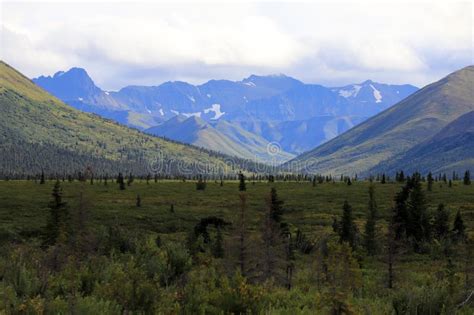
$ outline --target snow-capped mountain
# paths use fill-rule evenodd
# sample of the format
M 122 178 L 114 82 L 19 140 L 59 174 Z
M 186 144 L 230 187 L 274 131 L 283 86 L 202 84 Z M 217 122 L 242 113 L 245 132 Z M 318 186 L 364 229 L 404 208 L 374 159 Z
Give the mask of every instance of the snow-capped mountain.
M 314 84 L 307 84 L 282 74 L 265 76 L 252 75 L 240 81 L 220 80 L 211 80 L 199 86 L 180 81 L 168 82 L 155 86 L 127 86 L 115 92 L 107 92 L 97 87 L 84 69 L 73 68 L 66 72 L 58 72 L 52 76 L 33 79 L 35 83 L 75 108 L 100 115 L 143 130 L 160 125 L 160 134 L 167 135 L 162 128 L 171 128 L 173 121 L 163 124 L 176 116 L 187 118 L 194 117 L 211 124 L 221 120 L 231 122 L 235 128 L 233 134 L 240 132 L 241 139 L 248 138 L 250 133 L 267 141 L 281 141 L 282 149 L 292 154 L 298 154 L 330 139 L 361 121 L 382 111 L 416 91 L 416 87 L 409 85 L 388 85 L 371 81 L 332 88 Z M 176 140 L 186 139 L 186 132 L 183 128 L 181 137 L 175 136 Z M 177 126 L 188 126 L 181 122 L 175 121 Z M 208 148 L 216 149 L 214 145 L 204 145 Z M 206 144 L 210 141 L 196 142 Z

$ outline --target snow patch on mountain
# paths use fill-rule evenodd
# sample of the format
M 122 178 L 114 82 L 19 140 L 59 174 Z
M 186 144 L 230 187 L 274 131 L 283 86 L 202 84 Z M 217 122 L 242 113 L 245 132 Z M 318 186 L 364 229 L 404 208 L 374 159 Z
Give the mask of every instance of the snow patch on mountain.
M 172 113 L 176 115 L 179 115 L 181 113 L 179 111 L 171 110 L 170 109 L 171 113 Z
M 211 98 L 211 94 L 207 94 L 207 97 L 210 98 Z
M 107 95 L 111 94 L 107 91 L 105 91 L 103 92 Z
M 83 101 L 83 98 L 79 97 L 78 99 L 79 101 Z
M 358 85 L 354 85 L 353 84 L 352 89 L 348 90 L 339 90 L 339 95 L 345 98 L 354 97 L 356 97 L 357 96 L 359 92 L 362 87 L 363 86 Z
M 373 95 L 376 101 L 376 103 L 378 103 L 382 102 L 382 96 L 380 92 L 381 91 L 378 91 L 371 83 L 370 86 L 373 90 Z
M 197 112 L 193 113 L 183 113 L 181 114 L 187 118 L 192 117 L 190 116 L 194 116 L 200 118 L 202 113 L 200 112 Z
M 212 111 L 213 113 L 214 111 L 214 117 L 211 119 L 216 120 L 223 116 L 226 113 L 221 111 L 221 105 L 219 104 L 214 104 L 209 108 L 204 110 L 205 115 L 206 114 Z
M 159 111 L 160 115 L 163 116 L 164 116 L 164 113 L 163 109 L 160 108 Z
M 191 96 L 188 96 L 188 99 L 192 101 L 194 103 L 195 102 L 195 98 Z
M 255 87 L 256 86 L 255 83 L 251 82 L 244 82 L 243 84 L 248 86 Z

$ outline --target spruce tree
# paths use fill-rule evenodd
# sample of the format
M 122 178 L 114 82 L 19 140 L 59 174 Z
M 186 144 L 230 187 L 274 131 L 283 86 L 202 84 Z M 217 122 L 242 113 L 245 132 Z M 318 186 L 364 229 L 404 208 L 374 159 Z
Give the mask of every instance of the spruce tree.
M 141 207 L 141 198 L 139 194 L 137 194 L 136 199 L 136 207 Z
M 282 222 L 281 221 L 281 217 L 283 213 L 283 201 L 279 199 L 277 192 L 275 188 L 271 188 L 269 201 L 271 202 L 269 203 L 271 219 L 278 223 Z
M 344 201 L 342 218 L 340 224 L 339 230 L 340 242 L 348 242 L 350 246 L 354 249 L 356 245 L 357 228 L 353 220 L 352 212 L 352 208 L 350 204 L 346 201 Z
M 40 184 L 45 184 L 45 177 L 43 169 L 40 176 Z
M 239 191 L 246 191 L 246 187 L 245 178 L 244 174 L 240 172 L 239 175 Z
M 449 213 L 445 208 L 444 204 L 440 203 L 442 204 L 439 204 L 434 218 L 433 226 L 433 230 L 436 238 L 440 240 L 446 238 L 449 234 Z
M 456 243 L 457 242 L 461 241 L 462 242 L 466 240 L 466 231 L 465 233 L 466 228 L 462 219 L 460 211 L 458 211 L 455 217 L 452 232 L 453 239 Z
M 62 201 L 62 191 L 59 180 L 57 180 L 54 186 L 52 194 L 53 200 L 49 204 L 49 215 L 45 231 L 44 240 L 44 245 L 53 245 L 59 241 L 60 239 L 64 240 L 68 233 L 68 229 L 69 211 L 67 205 L 67 203 Z
M 386 176 L 384 172 L 382 175 L 381 182 L 381 184 L 385 184 L 386 182 Z
M 432 191 L 433 181 L 433 177 L 431 172 L 429 172 L 427 176 L 427 189 L 428 191 Z
M 121 190 L 125 190 L 125 187 L 124 178 L 122 174 L 123 173 L 119 173 L 118 177 L 117 178 L 117 182 L 119 185 L 119 189 Z
M 419 249 L 419 246 L 422 241 L 430 241 L 430 236 L 431 230 L 430 219 L 427 208 L 427 204 L 426 200 L 421 184 L 419 174 L 415 174 L 412 180 L 413 181 L 413 185 L 407 205 L 408 207 L 407 236 L 412 238 L 415 242 L 415 250 Z
M 470 185 L 471 183 L 470 175 L 470 171 L 469 170 L 465 171 L 465 172 L 463 180 L 464 185 Z
M 374 196 L 375 193 L 373 185 L 369 185 L 369 199 L 367 219 L 365 226 L 365 247 L 369 255 L 374 255 L 376 252 L 376 229 L 377 211 L 377 207 L 376 202 Z

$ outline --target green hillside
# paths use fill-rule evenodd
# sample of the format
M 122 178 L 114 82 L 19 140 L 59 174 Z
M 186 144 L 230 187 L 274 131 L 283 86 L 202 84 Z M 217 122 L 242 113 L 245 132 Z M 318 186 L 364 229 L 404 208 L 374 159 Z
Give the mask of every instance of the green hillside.
M 427 140 L 457 118 L 466 113 L 474 110 L 474 93 L 473 89 L 474 77 L 474 66 L 469 66 L 425 87 L 392 107 L 321 146 L 298 157 L 285 166 L 291 166 L 292 170 L 312 173 L 353 174 L 367 174 L 376 166 L 395 157 L 400 155 Z M 439 164 L 436 168 L 443 168 Z
M 0 62 L 0 110 L 2 114 L 0 122 L 0 173 L 13 174 L 33 174 L 43 170 L 49 173 L 71 173 L 75 171 L 83 171 L 87 166 L 97 173 L 127 171 L 142 174 L 157 172 L 162 173 L 185 173 L 232 172 L 231 168 L 226 166 L 223 161 L 226 156 L 216 153 L 150 136 L 94 115 L 83 113 L 66 105 L 37 86 L 27 78 L 4 62 Z M 244 167 L 245 160 L 232 159 L 237 164 L 236 168 Z
M 471 111 L 452 122 L 428 140 L 416 146 L 402 155 L 387 162 L 382 163 L 374 168 L 372 172 L 387 172 L 392 173 L 402 169 L 408 172 L 418 171 L 424 173 L 432 172 L 435 173 L 446 173 L 450 174 L 454 171 L 460 174 L 469 169 L 474 170 L 474 111 Z
M 251 160 L 256 160 L 269 163 L 281 163 L 294 157 L 294 155 L 280 150 L 274 154 L 267 149 L 271 145 L 269 141 L 260 136 L 246 130 L 239 126 L 239 124 L 223 120 L 209 123 L 198 117 L 192 116 L 188 118 L 181 116 L 177 116 L 157 126 L 147 129 L 146 132 L 155 135 L 160 136 L 201 147 L 233 156 L 236 156 Z

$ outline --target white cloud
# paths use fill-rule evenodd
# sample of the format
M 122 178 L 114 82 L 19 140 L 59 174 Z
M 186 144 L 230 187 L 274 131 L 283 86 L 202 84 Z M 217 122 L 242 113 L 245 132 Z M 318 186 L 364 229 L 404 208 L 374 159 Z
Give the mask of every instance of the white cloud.
M 374 1 L 366 4 L 354 3 L 317 4 L 261 3 L 226 4 L 212 3 L 145 3 L 139 4 L 114 2 L 98 4 L 90 3 L 75 4 L 53 3 L 3 3 L 1 57 L 30 76 L 48 74 L 74 66 L 85 67 L 104 89 L 115 89 L 126 83 L 141 84 L 156 84 L 166 80 L 186 80 L 197 83 L 213 78 L 239 79 L 251 73 L 266 74 L 276 72 L 289 74 L 307 81 L 339 85 L 369 79 L 392 82 L 407 82 L 422 85 L 460 67 L 473 62 L 472 7 L 469 3 L 453 3 L 446 5 L 427 3 L 380 4 Z

